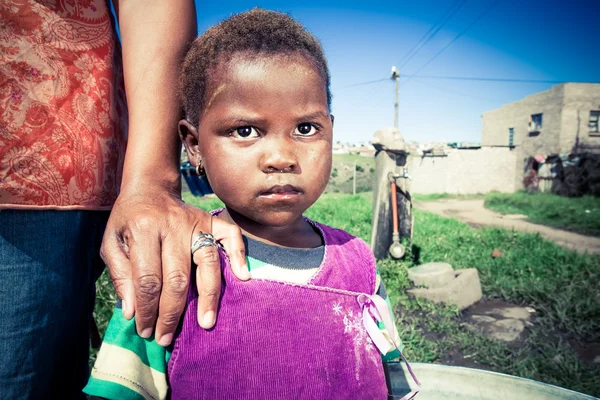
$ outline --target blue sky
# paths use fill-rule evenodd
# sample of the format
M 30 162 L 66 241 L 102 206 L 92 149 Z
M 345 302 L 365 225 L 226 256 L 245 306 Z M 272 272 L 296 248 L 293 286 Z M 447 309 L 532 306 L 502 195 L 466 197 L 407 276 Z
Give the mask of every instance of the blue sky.
M 357 2 L 351 1 L 233 1 L 225 2 L 196 2 L 199 32 L 235 13 L 257 6 L 289 13 L 307 27 L 322 43 L 327 57 L 332 78 L 333 112 L 335 116 L 334 139 L 346 142 L 368 141 L 377 129 L 394 124 L 394 82 L 389 78 L 392 65 L 401 66 L 406 54 L 456 0 L 411 0 Z M 534 80 L 579 81 L 600 82 L 600 43 L 597 36 L 600 23 L 600 0 L 500 0 L 476 24 L 421 71 L 420 75 L 512 78 Z M 406 139 L 420 142 L 439 141 L 479 141 L 481 132 L 481 114 L 533 93 L 549 89 L 552 83 L 518 83 L 441 80 L 400 77 L 399 128 Z M 495 2 L 493 0 L 468 0 L 427 45 L 401 69 L 401 74 L 412 75 Z M 351 85 L 379 79 L 384 81 L 356 86 Z

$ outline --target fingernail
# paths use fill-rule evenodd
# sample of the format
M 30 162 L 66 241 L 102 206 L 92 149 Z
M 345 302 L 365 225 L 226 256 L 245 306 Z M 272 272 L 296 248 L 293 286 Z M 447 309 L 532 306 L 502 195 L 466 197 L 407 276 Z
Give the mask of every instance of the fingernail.
M 215 314 L 213 311 L 209 311 L 205 313 L 203 318 L 202 321 L 202 325 L 204 328 L 208 328 L 213 326 L 215 321 Z
M 127 305 L 125 300 L 122 300 L 121 303 L 123 316 L 125 316 L 128 310 L 127 309 Z
M 161 337 L 158 342 L 159 345 L 164 347 L 168 346 L 171 342 L 173 337 L 173 334 L 169 334 L 171 333 L 167 334 L 166 334 Z
M 148 338 L 152 335 L 152 328 L 146 328 L 141 332 L 140 337 L 147 339 Z

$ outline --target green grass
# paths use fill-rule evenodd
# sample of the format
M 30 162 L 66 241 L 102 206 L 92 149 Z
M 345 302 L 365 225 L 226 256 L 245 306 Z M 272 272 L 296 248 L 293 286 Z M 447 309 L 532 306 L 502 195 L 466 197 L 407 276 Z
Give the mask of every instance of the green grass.
M 189 193 L 183 193 L 183 199 L 186 203 L 194 205 L 204 210 L 209 211 L 224 207 L 223 202 L 215 196 L 205 197 L 196 197 Z
M 596 256 L 578 254 L 544 240 L 538 235 L 521 233 L 498 228 L 473 229 L 458 221 L 415 210 L 416 228 L 414 235 L 415 246 L 419 249 L 417 263 L 436 261 L 449 262 L 456 269 L 474 267 L 479 271 L 483 290 L 486 295 L 502 298 L 514 302 L 528 304 L 542 312 L 545 317 L 550 319 L 555 327 L 589 341 L 600 341 L 600 293 L 597 289 L 600 282 L 600 258 Z M 503 254 L 499 259 L 490 256 L 494 248 L 499 248 Z
M 432 194 L 412 194 L 412 199 L 420 201 L 432 201 L 448 199 L 459 199 L 466 200 L 477 199 L 481 199 L 485 196 L 483 194 L 461 195 L 452 194 L 444 193 L 434 193 Z
M 504 214 L 524 214 L 532 222 L 589 235 L 600 236 L 600 197 L 586 196 L 578 198 L 570 198 L 548 193 L 531 193 L 520 191 L 512 194 L 496 193 L 490 193 L 485 196 L 485 207 Z
M 383 260 L 377 264 L 396 311 L 398 326 L 409 360 L 424 362 L 443 362 L 453 352 L 469 355 L 474 364 L 482 368 L 537 380 L 594 395 L 600 396 L 600 365 L 583 365 L 569 343 L 576 341 L 588 343 L 600 342 L 600 258 L 571 252 L 546 241 L 537 235 L 523 234 L 501 229 L 473 229 L 465 224 L 415 209 L 414 244 L 403 261 Z M 501 298 L 508 301 L 533 307 L 537 310 L 534 327 L 529 328 L 529 337 L 517 348 L 491 339 L 469 329 L 462 323 L 461 314 L 456 307 L 436 305 L 426 301 L 409 297 L 405 292 L 410 286 L 407 276 L 407 268 L 430 261 L 447 261 L 457 269 L 474 267 L 478 269 L 486 298 Z M 305 215 L 326 224 L 346 230 L 368 242 L 371 230 L 371 193 L 363 193 L 356 196 L 341 194 L 325 194 Z M 218 199 L 199 199 L 189 196 L 186 200 L 205 209 L 220 207 Z M 110 289 L 105 274 L 100 282 L 100 292 L 104 292 Z M 493 248 L 500 248 L 504 255 L 500 258 L 490 258 Z M 97 311 L 113 307 L 108 301 L 97 305 Z M 99 299 L 111 298 L 101 293 Z
M 457 348 L 462 354 L 473 355 L 472 361 L 490 370 L 533 379 L 596 395 L 600 395 L 600 366 L 584 366 L 566 340 L 591 343 L 600 341 L 600 295 L 597 289 L 600 279 L 600 258 L 571 252 L 544 240 L 537 235 L 517 233 L 501 229 L 485 229 L 477 230 L 455 220 L 416 210 L 413 259 L 396 269 L 384 263 L 380 267 L 389 291 L 399 292 L 399 308 L 409 316 L 399 323 L 399 328 L 413 330 L 418 360 L 425 355 L 436 361 Z M 484 296 L 531 306 L 537 310 L 535 324 L 530 330 L 530 335 L 520 347 L 514 348 L 472 332 L 461 325 L 453 309 L 421 304 L 403 294 L 408 285 L 404 268 L 414 263 L 419 264 L 432 261 L 445 261 L 451 263 L 456 269 L 474 267 L 479 270 Z M 444 340 L 429 341 L 422 336 L 423 330 L 440 335 Z M 496 246 L 504 252 L 502 258 L 491 258 L 490 254 Z M 415 310 L 420 310 L 420 320 L 414 317 Z
M 356 162 L 356 189 L 357 193 L 371 191 L 374 179 L 375 165 L 375 161 L 373 157 L 364 157 L 354 154 L 333 154 L 332 171 L 329 182 L 326 189 L 326 193 L 353 193 L 354 162 Z
M 397 305 L 398 326 L 409 358 L 416 361 L 433 362 L 443 360 L 451 350 L 470 355 L 473 362 L 487 369 L 546 382 L 600 396 L 600 366 L 586 366 L 579 361 L 575 352 L 563 339 L 568 338 L 589 343 L 600 341 L 600 293 L 597 289 L 600 283 L 600 258 L 571 252 L 542 239 L 539 235 L 524 234 L 501 229 L 474 229 L 458 221 L 415 210 L 414 250 L 403 261 L 383 260 L 378 265 L 392 301 Z M 457 269 L 476 267 L 480 273 L 484 296 L 531 306 L 537 310 L 537 320 L 529 336 L 520 348 L 513 348 L 472 331 L 461 324 L 460 314 L 455 307 L 434 305 L 426 301 L 413 299 L 406 295 L 405 290 L 410 287 L 406 271 L 408 267 L 432 261 L 447 261 Z M 323 223 L 349 230 L 366 241 L 370 241 L 370 195 L 357 196 L 339 195 L 333 198 L 325 195 L 307 214 Z M 496 246 L 503 251 L 503 258 L 491 258 L 491 253 Z
M 356 161 L 358 165 L 369 167 L 375 167 L 375 157 L 365 157 L 355 154 L 333 154 L 333 165 L 340 164 L 352 164 Z

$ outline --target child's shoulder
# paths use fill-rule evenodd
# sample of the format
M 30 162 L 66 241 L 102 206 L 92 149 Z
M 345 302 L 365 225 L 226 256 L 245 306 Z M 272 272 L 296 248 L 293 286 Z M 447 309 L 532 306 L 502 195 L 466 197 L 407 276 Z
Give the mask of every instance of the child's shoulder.
M 329 226 L 316 221 L 309 220 L 312 224 L 320 228 L 324 235 L 326 235 L 328 239 L 344 240 L 348 241 L 349 240 L 356 240 L 360 241 L 364 243 L 364 241 L 357 237 L 342 229 Z
M 369 245 L 362 239 L 353 235 L 342 229 L 336 228 L 308 219 L 307 220 L 315 226 L 320 229 L 324 237 L 325 243 L 327 246 L 334 245 L 340 246 L 340 245 L 357 250 L 364 254 L 368 258 L 373 258 L 373 254 Z

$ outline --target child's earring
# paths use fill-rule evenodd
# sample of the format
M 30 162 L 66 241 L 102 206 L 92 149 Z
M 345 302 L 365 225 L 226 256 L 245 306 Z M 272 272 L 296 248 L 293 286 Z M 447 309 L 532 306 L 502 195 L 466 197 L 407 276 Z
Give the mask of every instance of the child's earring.
M 205 170 L 202 164 L 202 160 L 199 160 L 196 166 L 196 170 L 197 174 L 199 177 L 203 177 L 205 174 Z

